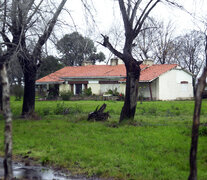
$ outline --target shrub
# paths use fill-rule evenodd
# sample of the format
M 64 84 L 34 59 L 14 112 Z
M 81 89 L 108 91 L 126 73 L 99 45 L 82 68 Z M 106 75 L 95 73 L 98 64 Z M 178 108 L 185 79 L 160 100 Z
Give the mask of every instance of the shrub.
M 57 103 L 57 105 L 55 109 L 54 108 L 54 113 L 55 115 L 59 115 L 66 114 L 67 111 L 68 113 L 68 109 L 65 105 L 64 102 L 62 103 Z
M 107 92 L 107 94 L 110 94 L 114 96 L 119 96 L 119 91 L 118 93 L 117 88 L 116 88 L 113 90 L 109 89 Z
M 92 92 L 91 87 L 83 90 L 83 95 L 87 96 L 91 96 L 92 94 Z
M 57 115 L 62 115 L 73 114 L 77 114 L 82 112 L 83 111 L 79 108 L 81 107 L 75 106 L 77 107 L 67 107 L 64 103 L 63 101 L 62 103 L 58 103 L 55 109 L 54 110 L 54 114 Z
M 23 87 L 18 85 L 16 85 L 12 87 L 11 91 L 12 93 L 15 97 L 15 101 L 20 101 L 24 93 Z
M 202 136 L 207 136 L 207 126 L 201 126 L 199 130 L 199 135 Z
M 56 99 L 59 95 L 59 86 L 56 84 L 52 85 L 49 86 L 49 87 L 47 99 L 51 100 Z
M 73 93 L 70 91 L 64 91 L 60 93 L 60 98 L 61 96 L 62 100 L 66 101 L 70 100 L 71 96 L 72 98 Z
M 107 94 L 109 94 L 113 95 L 113 90 L 109 89 L 107 92 Z
M 42 111 L 44 116 L 49 115 L 50 111 L 50 108 L 44 108 Z
M 124 94 L 122 93 L 121 93 L 118 95 L 119 99 L 120 100 L 124 100 L 125 98 Z

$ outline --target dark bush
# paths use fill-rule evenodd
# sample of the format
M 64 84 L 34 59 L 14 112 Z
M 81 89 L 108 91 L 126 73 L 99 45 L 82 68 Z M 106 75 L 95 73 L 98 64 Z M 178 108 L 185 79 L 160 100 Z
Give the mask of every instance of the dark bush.
M 113 90 L 109 89 L 107 92 L 107 94 L 111 94 L 113 96 L 119 96 L 119 91 L 118 93 L 117 88 L 116 88 Z
M 83 95 L 87 96 L 91 96 L 92 95 L 92 91 L 90 86 L 89 88 L 83 90 Z
M 62 103 L 58 103 L 55 109 L 54 110 L 54 114 L 59 115 L 76 114 L 80 113 L 82 112 L 80 108 L 78 107 L 67 107 L 64 103 L 63 101 Z
M 60 98 L 61 96 L 62 100 L 66 101 L 70 100 L 70 99 L 73 95 L 74 94 L 70 91 L 65 91 L 60 93 Z
M 199 135 L 202 136 L 207 136 L 207 126 L 200 126 L 199 131 Z
M 11 87 L 11 93 L 15 96 L 15 100 L 18 101 L 20 101 L 23 96 L 24 92 L 24 91 L 23 87 L 19 85 L 15 85 Z

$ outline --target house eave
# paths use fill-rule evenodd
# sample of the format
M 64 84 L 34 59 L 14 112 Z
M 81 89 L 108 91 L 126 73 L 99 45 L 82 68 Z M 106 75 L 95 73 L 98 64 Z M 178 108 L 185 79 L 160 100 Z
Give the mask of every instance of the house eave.
M 65 82 L 63 81 L 49 81 L 47 82 L 37 82 L 34 84 L 39 85 L 53 84 L 63 84 Z
M 92 76 L 88 77 L 84 76 L 85 77 L 62 77 L 60 78 L 66 81 L 73 81 L 82 80 L 80 81 L 85 80 L 108 80 L 106 81 L 111 80 L 119 80 L 123 78 L 126 78 L 126 76 Z

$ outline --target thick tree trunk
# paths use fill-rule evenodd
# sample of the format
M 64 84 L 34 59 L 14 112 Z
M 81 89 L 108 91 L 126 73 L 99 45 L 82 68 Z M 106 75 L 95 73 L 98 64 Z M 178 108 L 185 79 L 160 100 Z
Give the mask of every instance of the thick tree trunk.
M 192 130 L 192 137 L 190 153 L 190 174 L 188 180 L 197 180 L 197 165 L 196 161 L 198 142 L 199 131 L 200 119 L 200 113 L 202 100 L 202 96 L 206 83 L 207 71 L 207 67 L 206 67 L 203 72 L 200 78 L 199 78 L 196 91 L 195 102 L 194 112 Z
M 10 106 L 10 87 L 7 73 L 7 69 L 5 64 L 1 65 L 0 66 L 0 71 L 2 88 L 2 92 L 3 96 L 2 100 L 3 104 L 3 110 L 5 121 L 4 140 L 4 144 L 5 156 L 3 164 L 4 166 L 4 179 L 7 180 L 11 180 L 13 176 L 12 167 L 12 116 Z
M 137 100 L 138 96 L 138 85 L 140 74 L 141 68 L 140 70 L 139 64 L 138 66 L 136 61 L 136 65 L 132 63 L 129 68 L 128 64 L 126 67 L 127 74 L 126 85 L 125 98 L 124 105 L 121 112 L 120 118 L 120 122 L 121 122 L 126 119 L 129 119 L 134 120 L 134 116 L 136 111 Z
M 36 69 L 34 68 L 31 69 L 27 68 L 28 69 L 24 71 L 24 96 L 23 100 L 22 115 L 23 117 L 28 115 L 29 116 L 33 114 L 35 110 L 35 89 L 36 73 Z

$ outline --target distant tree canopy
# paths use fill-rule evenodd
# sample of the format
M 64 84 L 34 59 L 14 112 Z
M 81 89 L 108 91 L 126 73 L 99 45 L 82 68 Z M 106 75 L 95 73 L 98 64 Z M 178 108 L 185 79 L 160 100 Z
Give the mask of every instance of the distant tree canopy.
M 42 62 L 40 68 L 39 67 L 38 72 L 37 79 L 41 78 L 60 69 L 64 67 L 64 65 L 59 62 L 59 59 L 53 56 L 48 56 L 44 58 L 42 58 Z
M 84 61 L 91 61 L 94 65 L 96 61 L 102 62 L 105 58 L 105 55 L 101 52 L 97 53 L 97 50 L 95 46 L 94 47 L 94 43 L 90 38 L 84 37 L 80 34 L 78 32 L 74 32 L 70 34 L 67 34 L 57 42 L 57 48 L 58 50 L 62 55 L 61 61 L 67 66 L 77 66 L 75 65 L 81 66 Z

